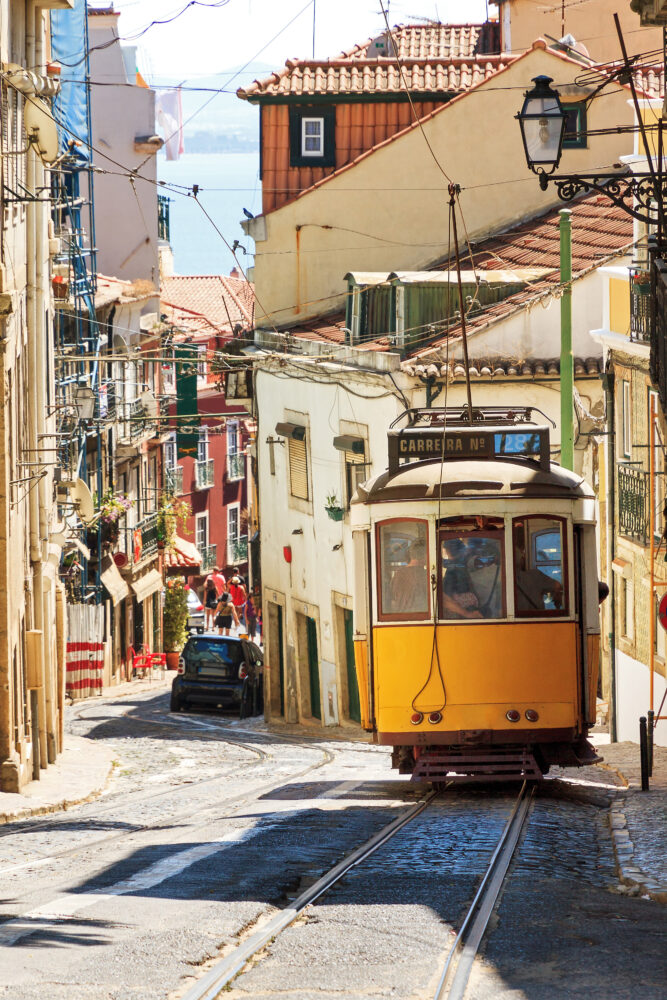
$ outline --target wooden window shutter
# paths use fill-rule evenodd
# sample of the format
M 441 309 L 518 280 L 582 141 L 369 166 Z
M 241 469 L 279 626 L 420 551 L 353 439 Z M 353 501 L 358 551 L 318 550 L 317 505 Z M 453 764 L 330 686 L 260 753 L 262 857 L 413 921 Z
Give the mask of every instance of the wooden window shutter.
M 306 440 L 299 440 L 289 437 L 288 442 L 289 457 L 290 491 L 292 496 L 305 500 L 309 500 L 307 454 Z

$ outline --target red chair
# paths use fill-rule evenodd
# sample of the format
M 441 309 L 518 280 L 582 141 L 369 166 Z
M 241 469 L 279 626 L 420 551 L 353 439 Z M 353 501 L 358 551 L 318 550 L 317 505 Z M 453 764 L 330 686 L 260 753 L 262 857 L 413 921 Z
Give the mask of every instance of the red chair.
M 127 658 L 130 665 L 130 677 L 138 676 L 140 670 L 142 678 L 146 676 L 146 671 L 152 670 L 152 654 L 145 651 L 145 647 L 142 647 L 142 652 L 138 655 L 133 646 L 129 646 L 127 653 Z

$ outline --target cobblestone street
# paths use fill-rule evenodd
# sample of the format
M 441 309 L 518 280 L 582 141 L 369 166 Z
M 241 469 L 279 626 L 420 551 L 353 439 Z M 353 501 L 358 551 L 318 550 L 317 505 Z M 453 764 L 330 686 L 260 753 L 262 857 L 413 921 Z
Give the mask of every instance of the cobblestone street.
M 419 796 L 419 791 L 389 769 L 388 751 L 373 746 L 270 731 L 261 719 L 168 713 L 167 694 L 144 690 L 121 697 L 90 701 L 70 707 L 68 725 L 73 734 L 112 750 L 114 772 L 101 798 L 62 813 L 20 821 L 1 828 L 0 995 L 17 1000 L 70 997 L 128 999 L 180 998 L 205 966 L 385 825 Z M 424 813 L 317 902 L 232 983 L 231 997 L 347 998 L 428 996 L 447 950 L 474 893 L 513 803 L 511 787 L 447 789 Z M 664 906 L 620 893 L 607 810 L 616 779 L 600 767 L 559 773 L 539 792 L 492 930 L 471 983 L 470 998 L 520 997 L 529 1000 L 588 996 L 601 960 L 615 965 L 611 1000 L 633 996 L 648 1000 L 660 995 L 665 968 L 660 942 L 667 928 Z M 638 989 L 629 953 L 642 962 L 642 985 Z

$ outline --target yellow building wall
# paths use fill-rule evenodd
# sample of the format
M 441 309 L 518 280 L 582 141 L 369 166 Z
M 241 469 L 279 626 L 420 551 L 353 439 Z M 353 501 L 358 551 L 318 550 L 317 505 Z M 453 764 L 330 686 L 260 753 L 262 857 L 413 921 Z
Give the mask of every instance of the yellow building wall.
M 551 76 L 565 98 L 584 98 L 587 93 L 572 82 L 580 70 L 578 65 L 538 46 L 480 87 L 455 100 L 422 125 L 433 152 L 431 156 L 420 127 L 404 133 L 265 218 L 268 239 L 257 242 L 254 273 L 258 325 L 281 327 L 343 307 L 345 300 L 344 274 L 355 270 L 386 271 L 421 268 L 448 252 L 448 179 L 462 186 L 460 201 L 469 238 L 479 238 L 559 204 L 553 187 L 542 193 L 535 175 L 527 169 L 518 123 L 514 119 L 533 77 L 541 73 Z M 565 150 L 560 170 L 586 172 L 614 163 L 621 154 L 633 152 L 633 135 L 593 136 L 588 149 Z M 634 121 L 626 90 L 618 90 L 595 98 L 588 113 L 588 127 L 594 129 L 611 124 L 629 125 Z M 461 241 L 467 233 L 459 226 Z
M 551 2 L 535 3 L 535 0 L 504 0 L 501 5 L 500 20 L 503 26 L 509 13 L 510 37 L 503 36 L 504 48 L 513 52 L 519 52 L 531 46 L 536 37 L 562 38 L 564 34 L 570 34 L 585 45 L 591 57 L 598 62 L 608 62 L 622 58 L 613 18 L 613 13 L 618 13 L 621 26 L 629 55 L 662 48 L 662 32 L 660 28 L 641 27 L 639 15 L 631 11 L 629 0 L 620 3 L 616 0 L 589 0 L 583 3 L 566 2 L 563 9 L 560 3 Z
M 609 312 L 610 330 L 626 335 L 630 333 L 630 297 L 629 282 L 627 278 L 615 277 L 609 277 Z

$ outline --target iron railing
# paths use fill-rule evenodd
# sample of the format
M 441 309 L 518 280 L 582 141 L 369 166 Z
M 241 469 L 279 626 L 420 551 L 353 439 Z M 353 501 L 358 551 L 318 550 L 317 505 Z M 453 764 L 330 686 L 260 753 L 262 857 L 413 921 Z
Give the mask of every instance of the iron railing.
M 235 453 L 228 453 L 227 458 L 227 476 L 229 480 L 240 480 L 244 478 L 245 474 L 245 455 L 240 451 Z
M 156 555 L 158 550 L 158 515 L 156 511 L 134 525 L 124 529 L 121 539 L 120 550 L 125 552 L 130 564 L 136 564 L 149 557 Z
M 201 557 L 201 564 L 200 568 L 201 572 L 210 572 L 217 564 L 217 545 L 210 545 L 199 549 Z
M 630 303 L 631 307 L 630 326 L 630 339 L 638 342 L 650 342 L 651 319 L 651 290 L 650 273 L 646 271 L 633 271 L 630 277 Z
M 195 485 L 197 489 L 208 489 L 214 485 L 214 459 L 210 458 L 202 461 L 198 459 L 195 464 Z
M 170 242 L 170 205 L 171 199 L 166 196 L 158 194 L 158 239 L 163 241 Z
M 165 479 L 165 488 L 168 493 L 180 496 L 183 492 L 183 466 L 175 466 L 170 468 L 166 468 L 164 473 Z
M 108 380 L 99 383 L 95 401 L 94 420 L 111 420 L 115 419 L 116 413 L 116 383 L 112 380 Z
M 247 536 L 236 536 L 234 537 L 229 537 L 227 545 L 228 551 L 228 565 L 234 565 L 247 562 L 247 557 L 248 541 Z
M 643 470 L 621 466 L 618 470 L 618 507 L 619 533 L 644 545 L 648 544 L 648 502 L 649 494 L 648 473 Z

